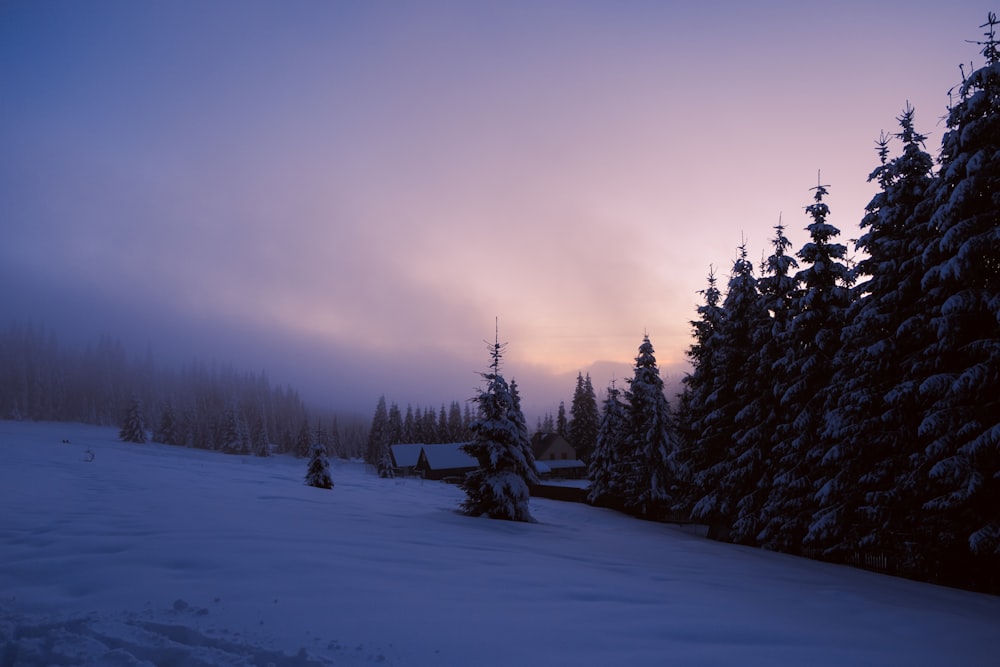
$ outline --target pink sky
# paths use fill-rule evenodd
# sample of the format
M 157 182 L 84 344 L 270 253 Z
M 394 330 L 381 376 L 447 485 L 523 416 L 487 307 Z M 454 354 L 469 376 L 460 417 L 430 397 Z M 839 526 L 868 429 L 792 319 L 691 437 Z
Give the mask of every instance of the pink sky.
M 434 405 L 471 396 L 498 316 L 501 340 L 510 341 L 505 372 L 518 380 L 530 417 L 570 400 L 577 371 L 591 371 L 597 388 L 626 375 L 646 330 L 668 375 L 678 377 L 710 263 L 724 284 L 741 237 L 759 259 L 781 214 L 796 250 L 805 242 L 805 208 L 821 169 L 834 224 L 851 240 L 873 189 L 865 180 L 876 163 L 874 141 L 910 100 L 932 155 L 938 151 L 950 88 L 961 80 L 959 64 L 982 62 L 973 41 L 991 6 L 985 2 L 699 3 L 645 2 L 14 2 L 0 4 L 0 309 L 8 318 L 44 324 L 68 341 L 115 333 L 138 355 L 148 342 L 163 359 L 218 359 L 299 387 L 310 402 L 368 412 L 380 393 L 401 404 Z

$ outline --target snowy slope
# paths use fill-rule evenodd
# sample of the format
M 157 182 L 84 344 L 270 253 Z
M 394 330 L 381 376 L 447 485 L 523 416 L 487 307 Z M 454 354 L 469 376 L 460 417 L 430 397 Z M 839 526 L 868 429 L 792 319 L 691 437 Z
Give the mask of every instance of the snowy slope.
M 532 499 L 532 512 L 540 524 L 520 524 L 462 517 L 455 512 L 462 491 L 443 483 L 379 479 L 355 464 L 334 462 L 332 492 L 304 486 L 305 460 L 244 458 L 164 446 L 119 443 L 114 430 L 81 425 L 0 422 L 0 665 L 518 665 L 995 665 L 1000 654 L 1000 598 L 937 587 L 710 541 L 664 525 L 643 522 L 584 505 Z

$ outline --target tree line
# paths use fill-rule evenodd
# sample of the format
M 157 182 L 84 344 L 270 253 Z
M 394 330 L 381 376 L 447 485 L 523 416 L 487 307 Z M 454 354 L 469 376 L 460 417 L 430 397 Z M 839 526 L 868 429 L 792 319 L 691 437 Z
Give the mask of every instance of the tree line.
M 981 47 L 986 63 L 963 77 L 953 94 L 937 161 L 929 155 L 909 103 L 898 118 L 899 130 L 877 139 L 877 164 L 868 179 L 880 188 L 867 206 L 856 247 L 864 257 L 853 266 L 824 201 L 829 187 L 819 182 L 806 209 L 809 239 L 794 255 L 780 220 L 758 276 L 742 244 L 723 292 L 711 270 L 692 327 L 694 341 L 687 353 L 692 365 L 677 406 L 668 417 L 648 407 L 640 419 L 638 401 L 649 401 L 639 369 L 648 365 L 653 348 L 644 341 L 628 391 L 609 388 L 590 471 L 591 499 L 653 517 L 682 517 L 711 525 L 714 536 L 734 542 L 843 562 L 854 562 L 860 552 L 886 554 L 895 573 L 996 591 L 1000 588 L 1000 299 L 1000 63 L 995 35 L 996 17 L 990 13 Z
M 42 326 L 24 325 L 14 322 L 0 333 L 0 418 L 39 421 L 70 421 L 120 427 L 123 440 L 142 442 L 146 440 L 238 454 L 269 455 L 272 451 L 307 456 L 311 445 L 319 441 L 343 458 L 362 456 L 366 434 L 364 425 L 351 422 L 340 424 L 335 416 L 312 417 L 298 393 L 292 388 L 271 384 L 265 373 L 241 373 L 229 365 L 193 362 L 177 370 L 157 367 L 149 350 L 140 358 L 130 358 L 120 340 L 106 334 L 82 349 L 61 345 L 55 333 Z

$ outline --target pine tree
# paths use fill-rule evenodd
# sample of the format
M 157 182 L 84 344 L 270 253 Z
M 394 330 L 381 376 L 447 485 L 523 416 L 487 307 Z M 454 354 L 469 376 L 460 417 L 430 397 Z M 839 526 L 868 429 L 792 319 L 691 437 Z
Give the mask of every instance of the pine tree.
M 412 405 L 408 404 L 403 422 L 402 431 L 402 437 L 401 442 L 410 443 L 417 443 L 418 441 Z
M 677 499 L 678 509 L 688 515 L 700 496 L 695 478 L 709 467 L 709 453 L 714 447 L 704 437 L 707 417 L 715 408 L 718 396 L 717 387 L 718 369 L 721 365 L 720 353 L 721 335 L 724 319 L 724 312 L 720 304 L 721 297 L 713 267 L 710 266 L 706 289 L 701 291 L 705 303 L 696 309 L 699 319 L 690 322 L 694 341 L 686 353 L 691 363 L 692 371 L 683 378 L 684 389 L 681 395 L 678 411 L 678 433 L 679 445 L 676 457 L 681 491 Z
M 677 448 L 675 432 L 652 344 L 646 334 L 635 361 L 634 376 L 629 382 L 629 389 L 626 395 L 629 406 L 629 426 L 624 463 L 627 471 L 625 482 L 625 503 L 627 508 L 643 517 L 660 518 L 668 512 L 675 488 L 672 460 Z
M 325 489 L 332 489 L 334 485 L 330 472 L 326 449 L 322 444 L 317 442 L 312 445 L 310 451 L 310 457 L 305 478 L 305 483 L 310 486 Z
M 145 422 L 139 400 L 134 398 L 129 401 L 124 421 L 122 422 L 119 434 L 119 439 L 125 442 L 142 443 L 146 443 Z
M 555 421 L 553 416 L 550 412 L 546 412 L 544 417 L 542 423 L 540 430 L 544 433 L 555 433 L 556 431 Z
M 699 442 L 701 467 L 694 474 L 695 502 L 691 511 L 692 517 L 714 528 L 712 537 L 729 539 L 729 526 L 735 521 L 738 503 L 748 492 L 754 476 L 744 469 L 745 457 L 755 455 L 746 444 L 738 445 L 735 437 L 741 412 L 764 387 L 759 386 L 752 366 L 753 338 L 763 318 L 752 264 L 747 258 L 746 245 L 742 244 L 734 264 L 722 308 L 723 314 L 713 341 L 714 355 L 713 392 L 707 401 L 709 409 L 700 425 Z
M 464 441 L 465 437 L 465 432 L 462 420 L 461 404 L 457 401 L 452 401 L 449 407 L 448 420 L 448 442 L 455 443 Z
M 388 409 L 387 428 L 386 440 L 388 445 L 403 443 L 403 421 L 401 411 L 397 404 L 393 402 Z
M 153 441 L 171 445 L 178 445 L 183 444 L 179 426 L 171 403 L 167 402 L 163 407 L 161 411 L 159 424 L 153 435 Z
M 771 487 L 772 474 L 771 453 L 778 426 L 784 419 L 776 389 L 783 384 L 775 373 L 775 364 L 783 357 L 785 334 L 790 320 L 791 306 L 798 292 L 798 283 L 793 272 L 798 266 L 794 256 L 787 253 L 791 246 L 779 217 L 772 243 L 773 252 L 761 265 L 761 276 L 757 282 L 759 297 L 757 309 L 760 315 L 751 338 L 751 353 L 748 359 L 746 375 L 756 385 L 756 393 L 750 388 L 751 397 L 736 416 L 736 428 L 733 439 L 737 454 L 730 474 L 743 485 L 744 492 L 736 502 L 736 516 L 730 528 L 730 540 L 745 544 L 756 544 L 758 534 L 762 528 L 761 511 Z
M 923 259 L 928 268 L 922 282 L 925 309 L 931 314 L 934 340 L 924 355 L 930 370 L 920 387 L 921 397 L 929 408 L 918 430 L 927 445 L 917 464 L 927 472 L 931 487 L 924 506 L 927 512 L 920 528 L 950 556 L 968 562 L 962 553 L 993 557 L 994 567 L 1000 551 L 1000 402 L 1000 148 L 1000 54 L 995 32 L 998 20 L 992 11 L 984 25 L 986 40 L 980 43 L 986 63 L 966 77 L 959 88 L 959 100 L 948 110 L 948 130 L 942 140 L 939 172 L 930 225 L 940 236 L 926 248 Z M 986 572 L 986 561 L 967 564 L 969 568 Z
M 822 540 L 827 524 L 811 525 L 814 507 L 830 489 L 813 489 L 816 468 L 822 463 L 824 452 L 829 444 L 820 438 L 822 422 L 828 399 L 835 390 L 831 385 L 833 370 L 832 360 L 840 347 L 840 336 L 848 300 L 849 270 L 845 262 L 846 246 L 833 242 L 840 230 L 826 221 L 830 209 L 822 200 L 828 192 L 823 184 L 814 188 L 814 203 L 805 209 L 813 222 L 806 227 L 811 239 L 797 255 L 807 265 L 795 276 L 802 288 L 792 307 L 792 317 L 785 339 L 787 346 L 785 356 L 775 365 L 783 381 L 780 401 L 786 420 L 778 429 L 779 440 L 773 450 L 775 472 L 769 497 L 763 509 L 763 542 L 765 547 L 799 553 L 808 531 L 810 540 Z
M 428 443 L 440 443 L 442 440 L 437 431 L 437 420 L 434 408 L 426 408 L 423 413 L 422 420 L 422 426 L 421 430 L 422 434 L 421 442 Z
M 518 445 L 520 452 L 520 457 L 526 461 L 530 461 L 530 467 L 533 475 L 529 478 L 529 484 L 538 483 L 538 475 L 534 460 L 534 455 L 526 419 L 522 411 L 519 389 L 516 380 L 512 379 L 509 386 L 511 398 L 511 408 L 508 414 L 511 422 L 515 425 L 519 440 Z
M 444 404 L 442 403 L 439 411 L 438 418 L 437 428 L 438 442 L 443 443 L 450 441 L 448 415 Z
M 578 373 L 577 383 L 570 409 L 571 417 L 567 427 L 569 438 L 569 442 L 575 450 L 577 459 L 585 462 L 589 461 L 596 445 L 597 434 L 599 429 L 600 417 L 595 394 L 589 373 L 584 377 L 582 373 Z
M 588 477 L 590 484 L 588 491 L 588 501 L 595 505 L 620 508 L 624 507 L 625 481 L 624 459 L 629 422 L 627 408 L 621 400 L 621 394 L 613 380 L 608 389 L 601 417 L 594 451 L 588 466 Z
M 557 414 L 555 429 L 557 434 L 564 438 L 568 437 L 568 428 L 567 417 L 564 402 L 560 401 L 560 402 Z
M 461 447 L 478 461 L 478 468 L 467 474 L 461 485 L 467 496 L 462 505 L 463 511 L 472 516 L 487 515 L 492 518 L 522 521 L 533 521 L 529 509 L 529 485 L 538 482 L 534 459 L 527 441 L 527 430 L 516 399 L 500 372 L 503 347 L 497 338 L 490 351 L 491 361 L 489 372 L 481 373 L 487 386 L 473 399 L 478 406 L 480 418 L 471 424 L 474 441 Z
M 825 435 L 831 446 L 824 456 L 824 484 L 828 485 L 814 521 L 827 523 L 824 540 L 816 542 L 830 558 L 876 547 L 901 553 L 904 549 L 900 535 L 907 529 L 900 522 L 901 495 L 905 493 L 908 459 L 917 451 L 919 415 L 916 384 L 908 377 L 914 355 L 927 346 L 929 329 L 921 302 L 922 256 L 928 232 L 928 194 L 933 187 L 932 158 L 923 149 L 925 137 L 914 130 L 914 109 L 908 104 L 898 120 L 902 131 L 892 136 L 904 143 L 901 156 L 888 160 L 890 136 L 883 134 L 876 144 L 880 163 L 868 179 L 877 182 L 881 188 L 868 205 L 861 226 L 864 233 L 855 245 L 865 254 L 855 269 L 856 280 L 841 339 L 842 347 L 835 361 L 834 385 L 842 388 L 826 416 Z
M 365 459 L 366 463 L 377 466 L 389 444 L 389 430 L 388 411 L 384 394 L 379 398 L 369 431 Z

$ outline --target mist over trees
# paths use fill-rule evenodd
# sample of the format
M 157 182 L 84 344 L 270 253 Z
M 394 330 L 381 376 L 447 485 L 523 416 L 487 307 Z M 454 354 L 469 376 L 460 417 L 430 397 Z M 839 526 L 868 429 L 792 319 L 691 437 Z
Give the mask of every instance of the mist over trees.
M 121 342 L 107 335 L 81 349 L 62 346 L 54 333 L 43 328 L 15 323 L 0 332 L 0 418 L 39 421 L 70 421 L 120 427 L 122 440 L 139 443 L 151 441 L 238 454 L 267 455 L 273 450 L 307 456 L 316 435 L 309 427 L 309 412 L 295 389 L 271 385 L 264 373 L 242 373 L 229 366 L 194 362 L 177 370 L 157 367 L 150 350 L 140 358 L 130 358 Z M 350 424 L 339 426 L 336 419 L 326 418 L 334 434 L 330 449 L 342 457 L 360 456 L 364 425 Z

